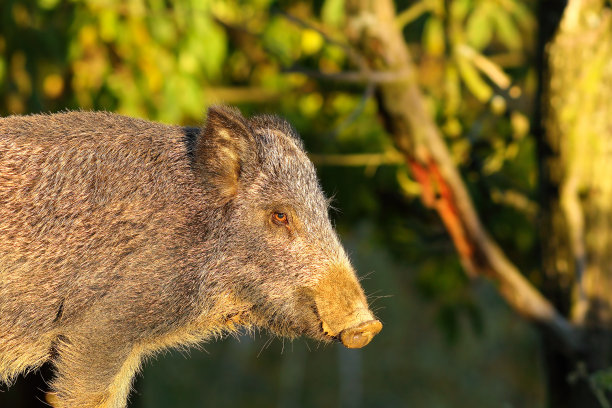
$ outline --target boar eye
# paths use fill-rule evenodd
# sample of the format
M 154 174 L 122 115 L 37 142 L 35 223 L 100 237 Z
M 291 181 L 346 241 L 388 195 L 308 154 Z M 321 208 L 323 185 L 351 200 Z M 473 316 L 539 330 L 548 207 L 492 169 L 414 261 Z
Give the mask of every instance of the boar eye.
M 286 213 L 280 212 L 274 212 L 272 215 L 272 220 L 275 224 L 280 225 L 286 225 L 288 222 L 288 218 Z

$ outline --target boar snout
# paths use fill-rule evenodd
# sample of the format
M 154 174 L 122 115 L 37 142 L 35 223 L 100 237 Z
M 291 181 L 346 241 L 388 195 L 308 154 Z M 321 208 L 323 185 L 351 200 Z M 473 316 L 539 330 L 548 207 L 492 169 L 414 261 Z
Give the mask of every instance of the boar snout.
M 326 277 L 320 281 L 315 293 L 316 312 L 321 322 L 321 328 L 327 339 L 331 338 L 341 342 L 346 348 L 360 348 L 365 346 L 382 330 L 382 323 L 376 319 L 368 307 L 366 298 L 354 272 L 347 261 L 334 266 Z
M 381 331 L 382 327 L 382 323 L 378 320 L 371 320 L 360 324 L 358 326 L 343 330 L 340 334 L 340 339 L 343 345 L 348 348 L 360 348 L 366 346 L 371 341 L 373 337 Z

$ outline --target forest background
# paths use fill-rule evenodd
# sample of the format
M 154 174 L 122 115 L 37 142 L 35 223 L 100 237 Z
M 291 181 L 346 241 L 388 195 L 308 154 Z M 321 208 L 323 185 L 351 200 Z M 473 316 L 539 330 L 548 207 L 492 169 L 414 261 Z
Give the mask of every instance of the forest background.
M 166 353 L 147 363 L 130 399 L 132 407 L 193 407 L 197 406 L 300 407 L 476 407 L 610 406 L 611 389 L 608 282 L 612 279 L 606 252 L 611 211 L 596 203 L 597 216 L 589 217 L 590 197 L 608 197 L 607 184 L 591 185 L 594 179 L 612 180 L 610 167 L 589 168 L 612 153 L 608 146 L 612 37 L 609 5 L 603 1 L 438 0 L 394 1 L 325 0 L 309 1 L 257 0 L 82 0 L 1 0 L 0 5 L 0 115 L 68 110 L 106 110 L 167 123 L 201 125 L 210 104 L 236 104 L 245 114 L 276 113 L 288 119 L 302 135 L 327 193 L 334 197 L 332 217 L 358 271 L 376 314 L 385 323 L 382 333 L 364 350 L 347 350 L 338 345 L 323 346 L 308 340 L 282 341 L 264 333 L 207 343 L 199 350 Z M 9 391 L 0 391 L 0 406 L 42 406 L 45 369 L 18 381 Z M 573 35 L 573 44 L 562 43 L 565 29 Z M 579 109 L 563 111 L 566 99 Z

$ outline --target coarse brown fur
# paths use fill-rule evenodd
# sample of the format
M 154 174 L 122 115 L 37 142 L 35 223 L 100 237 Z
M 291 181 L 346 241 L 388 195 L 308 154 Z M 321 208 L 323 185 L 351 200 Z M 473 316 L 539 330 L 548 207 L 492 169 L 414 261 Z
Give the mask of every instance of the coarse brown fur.
M 206 125 L 201 129 L 164 125 L 108 113 L 80 112 L 0 118 L 0 383 L 9 384 L 18 375 L 51 360 L 55 368 L 51 400 L 56 407 L 125 407 L 132 379 L 144 357 L 164 348 L 192 344 L 239 327 L 262 327 L 282 336 L 306 335 L 325 341 L 338 338 L 342 331 L 373 319 L 361 288 L 327 217 L 327 203 L 298 135 L 285 121 L 269 115 L 246 119 L 234 108 L 216 107 L 209 110 Z

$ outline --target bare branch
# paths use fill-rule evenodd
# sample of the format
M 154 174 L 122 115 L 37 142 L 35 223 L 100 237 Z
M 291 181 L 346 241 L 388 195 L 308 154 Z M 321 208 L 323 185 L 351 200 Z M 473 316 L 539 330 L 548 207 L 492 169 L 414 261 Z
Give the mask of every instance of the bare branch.
M 415 20 L 425 13 L 435 8 L 435 3 L 429 0 L 421 0 L 412 4 L 404 10 L 397 16 L 396 21 L 397 26 L 401 29 Z
M 495 63 L 485 56 L 466 44 L 461 44 L 457 46 L 458 52 L 466 56 L 470 60 L 471 60 L 478 69 L 486 75 L 500 88 L 505 89 L 510 87 L 511 81 L 508 75 Z
M 341 166 L 350 167 L 371 166 L 392 165 L 396 165 L 405 163 L 403 156 L 397 152 L 391 151 L 392 152 L 367 154 L 312 154 L 309 156 L 314 164 L 322 166 Z
M 293 67 L 282 70 L 286 73 L 299 73 L 312 78 L 337 82 L 360 83 L 373 83 L 377 84 L 384 83 L 396 83 L 401 80 L 408 79 L 408 75 L 412 75 L 412 72 L 396 71 L 356 71 L 328 73 L 320 72 L 322 71 L 311 70 L 299 67 Z
M 491 198 L 493 202 L 507 206 L 523 213 L 531 220 L 534 221 L 537 215 L 538 209 L 538 204 L 519 192 L 514 190 L 508 190 L 492 189 L 491 194 Z

